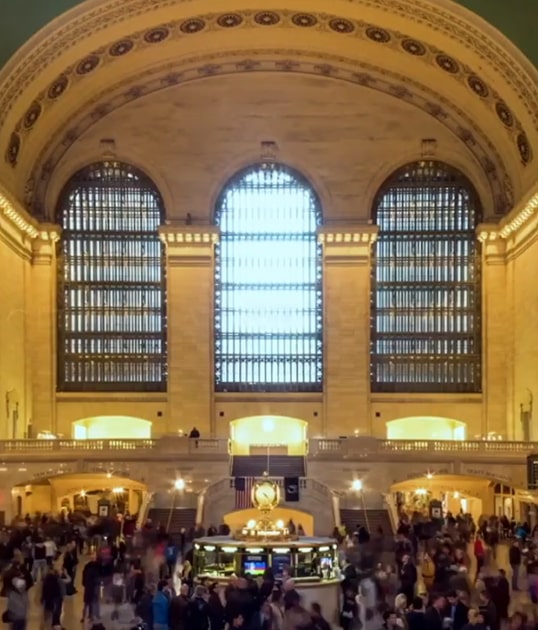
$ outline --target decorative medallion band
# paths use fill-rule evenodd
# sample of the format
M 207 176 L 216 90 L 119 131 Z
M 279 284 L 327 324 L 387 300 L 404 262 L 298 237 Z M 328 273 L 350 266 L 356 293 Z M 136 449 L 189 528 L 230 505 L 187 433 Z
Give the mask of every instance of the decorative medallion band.
M 36 215 L 46 219 L 46 189 L 52 173 L 69 148 L 93 126 L 112 112 L 138 99 L 174 86 L 210 77 L 249 72 L 282 72 L 321 76 L 354 84 L 392 96 L 421 110 L 451 131 L 476 158 L 489 182 L 493 196 L 495 214 L 502 215 L 513 207 L 514 191 L 511 176 L 508 172 L 502 156 L 489 137 L 469 114 L 425 84 L 376 65 L 355 59 L 294 49 L 230 50 L 225 53 L 208 53 L 179 60 L 172 60 L 159 67 L 153 67 L 138 75 L 134 84 L 131 76 L 111 89 L 105 89 L 94 97 L 92 106 L 83 105 L 78 111 L 73 113 L 62 129 L 52 135 L 34 163 L 34 168 L 25 186 L 26 192 L 25 203 Z
M 456 81 L 467 88 L 474 98 L 492 112 L 506 131 L 512 138 L 524 166 L 532 161 L 533 153 L 526 131 L 503 97 L 478 71 L 433 44 L 415 39 L 409 35 L 374 24 L 323 13 L 297 13 L 292 11 L 267 9 L 258 11 L 239 11 L 232 13 L 215 13 L 197 16 L 154 26 L 144 31 L 136 32 L 91 52 L 64 69 L 46 89 L 35 95 L 25 114 L 13 128 L 5 153 L 5 159 L 11 166 L 16 167 L 24 143 L 24 139 L 39 123 L 45 112 L 56 104 L 72 89 L 90 77 L 103 66 L 111 64 L 128 55 L 164 44 L 173 40 L 188 38 L 213 31 L 252 28 L 268 29 L 278 26 L 302 30 L 312 29 L 318 32 L 365 41 L 382 48 L 390 48 L 412 59 L 414 63 L 421 63 L 434 68 L 448 79 Z M 0 101 L 0 126 L 9 110 L 8 103 Z M 243 71 L 256 71 L 256 61 L 247 59 Z M 332 75 L 332 67 L 328 64 L 320 67 L 320 74 Z M 208 64 L 203 74 L 208 77 L 215 73 Z M 177 78 L 170 77 L 171 85 L 181 81 L 181 72 Z M 402 86 L 400 90 L 404 97 L 406 88 Z M 101 116 L 107 114 L 106 106 Z

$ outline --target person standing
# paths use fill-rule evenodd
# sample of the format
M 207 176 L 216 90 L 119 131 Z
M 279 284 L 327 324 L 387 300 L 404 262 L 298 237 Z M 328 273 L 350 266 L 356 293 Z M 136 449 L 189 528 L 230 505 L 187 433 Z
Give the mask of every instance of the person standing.
M 519 587 L 518 585 L 520 569 L 522 561 L 522 555 L 520 547 L 520 543 L 518 539 L 516 539 L 510 548 L 509 553 L 509 562 L 511 567 L 512 573 L 512 578 L 511 583 L 512 591 L 518 591 Z
M 28 595 L 26 588 L 26 581 L 21 577 L 15 577 L 12 581 L 12 588 L 8 591 L 7 606 L 7 616 L 12 630 L 26 630 L 29 606 Z
M 153 621 L 153 630 L 169 630 L 170 597 L 163 591 L 167 585 L 167 580 L 161 580 L 158 584 L 157 591 L 154 596 L 152 601 Z

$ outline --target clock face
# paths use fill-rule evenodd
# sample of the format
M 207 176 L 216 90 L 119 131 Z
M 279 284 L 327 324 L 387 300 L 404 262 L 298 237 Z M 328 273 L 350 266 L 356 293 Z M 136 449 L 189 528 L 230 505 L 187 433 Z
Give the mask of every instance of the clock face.
M 278 505 L 280 498 L 280 494 L 278 485 L 270 481 L 262 481 L 254 484 L 252 495 L 253 502 L 256 507 L 260 509 L 272 509 Z

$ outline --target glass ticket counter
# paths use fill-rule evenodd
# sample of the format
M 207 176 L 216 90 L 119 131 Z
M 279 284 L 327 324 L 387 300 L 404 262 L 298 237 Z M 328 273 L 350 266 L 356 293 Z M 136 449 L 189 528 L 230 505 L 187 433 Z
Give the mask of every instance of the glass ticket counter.
M 223 581 L 233 575 L 249 575 L 253 577 L 262 576 L 269 568 L 276 579 L 286 574 L 294 578 L 296 584 L 328 581 L 339 579 L 339 571 L 337 563 L 337 546 L 334 539 L 302 537 L 294 541 L 270 542 L 250 542 L 236 540 L 230 537 L 208 537 L 194 540 L 194 575 L 199 578 L 211 578 Z

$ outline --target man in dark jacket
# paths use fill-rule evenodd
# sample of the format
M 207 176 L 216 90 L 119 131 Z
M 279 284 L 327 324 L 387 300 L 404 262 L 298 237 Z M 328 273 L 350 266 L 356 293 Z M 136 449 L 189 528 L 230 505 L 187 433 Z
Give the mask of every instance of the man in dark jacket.
M 445 595 L 437 594 L 432 597 L 432 604 L 426 611 L 425 616 L 426 624 L 429 630 L 443 630 L 444 624 L 444 615 L 443 613 L 446 607 L 446 600 L 444 596 Z
M 170 606 L 170 630 L 187 630 L 187 612 L 190 601 L 189 596 L 189 587 L 187 584 L 183 584 L 180 589 L 180 594 L 172 598 Z
M 208 603 L 207 601 L 208 595 L 207 589 L 203 586 L 196 586 L 195 593 L 193 598 L 189 603 L 187 607 L 187 628 L 190 630 L 210 630 L 210 613 Z
M 444 617 L 452 620 L 452 630 L 461 630 L 468 622 L 468 616 L 469 608 L 459 600 L 456 592 L 452 591 L 447 594 L 448 603 L 445 612 Z

